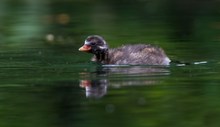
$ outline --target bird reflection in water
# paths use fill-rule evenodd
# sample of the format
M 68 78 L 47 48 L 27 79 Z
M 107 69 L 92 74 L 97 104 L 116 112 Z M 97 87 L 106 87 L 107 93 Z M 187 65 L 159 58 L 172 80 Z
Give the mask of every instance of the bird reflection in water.
M 107 92 L 107 87 L 108 85 L 107 80 L 101 79 L 103 80 L 81 80 L 80 82 L 80 86 L 81 88 L 85 88 L 86 97 L 91 98 L 100 98 L 104 96 Z
M 106 65 L 102 65 L 101 67 L 99 66 L 95 72 L 89 72 L 85 71 L 80 74 L 82 79 L 81 81 L 80 79 L 80 87 L 85 89 L 85 93 L 87 98 L 100 98 L 107 94 L 107 89 L 108 87 L 119 88 L 123 86 L 128 86 L 149 85 L 153 85 L 157 84 L 160 80 L 161 76 L 165 76 L 170 74 L 169 68 L 166 66 L 130 66 L 122 65 L 124 66 Z

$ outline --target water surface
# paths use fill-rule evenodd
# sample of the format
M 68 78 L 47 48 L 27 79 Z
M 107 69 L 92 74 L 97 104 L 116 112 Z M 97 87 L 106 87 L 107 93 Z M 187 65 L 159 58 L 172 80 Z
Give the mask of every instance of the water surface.
M 119 126 L 195 126 L 208 125 L 217 126 L 219 123 L 218 118 L 220 117 L 219 102 L 219 63 L 216 62 L 196 65 L 176 66 L 175 64 L 167 67 L 159 66 L 103 66 L 88 62 L 81 62 L 79 54 L 72 59 L 72 53 L 68 58 L 68 54 L 58 55 L 49 50 L 41 49 L 34 49 L 20 53 L 16 52 L 10 53 L 2 53 L 1 58 L 8 56 L 7 64 L 3 60 L 1 63 L 1 84 L 0 88 L 1 94 L 1 126 L 86 126 L 90 125 L 95 126 L 112 126 L 112 124 Z M 42 54 L 49 53 L 46 55 Z

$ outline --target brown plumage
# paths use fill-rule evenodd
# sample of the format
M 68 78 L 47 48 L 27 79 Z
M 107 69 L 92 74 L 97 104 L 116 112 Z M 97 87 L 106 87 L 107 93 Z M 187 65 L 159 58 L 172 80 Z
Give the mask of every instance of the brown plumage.
M 140 65 L 169 65 L 170 61 L 170 60 L 167 56 L 162 48 L 148 44 L 149 45 L 143 44 L 129 45 L 125 45 L 117 48 L 109 49 L 107 44 L 105 40 L 100 36 L 96 35 L 91 35 L 93 36 L 90 36 L 86 39 L 84 45 L 78 50 L 81 51 L 88 52 L 94 54 L 94 56 L 91 60 L 97 62 L 104 64 L 121 64 Z

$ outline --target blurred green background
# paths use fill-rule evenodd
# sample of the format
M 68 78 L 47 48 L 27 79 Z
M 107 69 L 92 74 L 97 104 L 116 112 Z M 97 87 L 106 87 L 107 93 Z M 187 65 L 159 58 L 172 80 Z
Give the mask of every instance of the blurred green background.
M 34 48 L 44 46 L 50 47 L 55 45 L 58 47 L 69 47 L 75 50 L 82 44 L 84 39 L 89 35 L 94 34 L 102 35 L 109 42 L 111 47 L 115 47 L 127 43 L 153 43 L 158 44 L 165 48 L 170 55 L 174 58 L 178 56 L 183 57 L 189 57 L 183 59 L 190 59 L 188 54 L 183 53 L 194 52 L 194 56 L 191 60 L 201 56 L 202 53 L 203 58 L 218 58 L 220 27 L 219 22 L 219 10 L 220 2 L 217 0 L 187 0 L 183 1 L 179 0 L 113 0 L 109 1 L 97 0 L 18 0 L 2 0 L 0 6 L 0 38 L 1 50 L 6 50 L 11 47 L 16 48 L 32 47 Z M 186 51 L 183 49 L 189 49 Z

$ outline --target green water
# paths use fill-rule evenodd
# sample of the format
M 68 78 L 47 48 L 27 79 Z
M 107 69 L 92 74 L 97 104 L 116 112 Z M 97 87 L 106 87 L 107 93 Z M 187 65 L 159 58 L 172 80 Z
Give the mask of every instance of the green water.
M 106 1 L 96 0 L 92 1 L 86 0 L 65 0 L 61 1 L 39 0 L 25 0 L 10 1 L 2 0 L 0 4 L 0 98 L 0 127 L 85 127 L 89 126 L 96 127 L 120 126 L 133 127 L 199 127 L 220 127 L 220 109 L 220 61 L 219 49 L 220 45 L 220 19 L 219 2 L 213 0 L 207 1 L 182 1 L 178 0 L 156 1 L 147 0 L 133 1 L 116 0 Z M 92 55 L 77 51 L 87 36 L 92 34 L 98 34 L 104 36 L 110 47 L 115 47 L 130 43 L 151 43 L 163 47 L 170 59 L 191 63 L 190 65 L 183 65 L 174 63 L 169 66 L 131 66 L 127 65 L 119 66 L 98 65 L 89 61 Z

